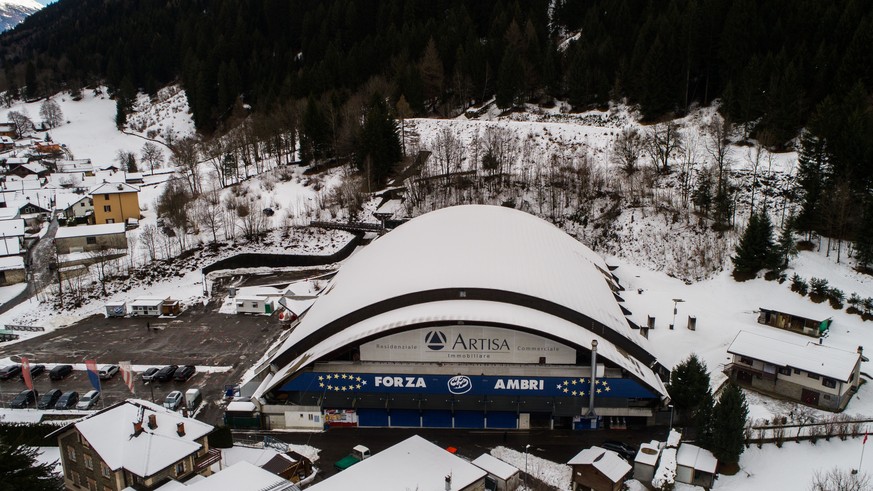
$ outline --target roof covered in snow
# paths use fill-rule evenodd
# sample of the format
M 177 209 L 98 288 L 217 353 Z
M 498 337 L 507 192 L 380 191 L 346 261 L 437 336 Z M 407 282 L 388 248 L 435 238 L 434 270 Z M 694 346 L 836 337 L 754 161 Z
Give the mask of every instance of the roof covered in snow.
M 20 269 L 24 269 L 24 258 L 21 256 L 9 256 L 5 257 L 0 257 L 0 271 L 13 270 Z
M 507 480 L 520 471 L 519 469 L 491 455 L 486 453 L 472 461 L 473 464 L 491 474 L 502 480 Z
M 187 491 L 275 491 L 297 489 L 290 481 L 248 462 L 243 461 L 230 466 L 212 475 L 181 488 Z
M 212 426 L 194 419 L 184 417 L 180 414 L 144 400 L 130 399 L 117 405 L 96 413 L 72 425 L 80 432 L 82 436 L 100 456 L 109 468 L 114 471 L 122 468 L 142 477 L 148 477 L 175 463 L 185 457 L 200 450 L 202 445 L 196 441 L 212 431 Z M 142 421 L 142 431 L 138 436 L 134 436 L 134 423 L 138 421 Z M 185 435 L 180 437 L 177 433 L 177 423 L 184 423 Z M 150 429 L 148 425 L 150 415 L 155 415 L 157 426 Z
M 803 345 L 779 340 L 745 331 L 740 331 L 727 350 L 730 354 L 747 357 L 782 367 L 790 367 L 842 381 L 850 380 L 861 356 L 859 353 L 846 351 L 810 342 Z
M 90 195 L 107 194 L 132 193 L 139 193 L 139 188 L 123 182 L 107 182 L 99 185 L 92 189 L 89 193 Z M 123 174 L 121 178 L 123 179 Z
M 678 466 L 686 467 L 696 469 L 694 470 L 715 474 L 718 462 L 710 451 L 684 442 L 677 451 L 676 462 Z
M 0 220 L 0 236 L 5 237 L 10 237 L 23 236 L 25 232 L 24 220 L 19 218 L 14 218 L 7 220 Z
M 71 227 L 59 227 L 55 236 L 57 238 L 67 238 L 91 236 L 125 233 L 125 223 L 112 223 L 110 224 L 88 225 L 82 225 Z
M 648 340 L 631 330 L 613 294 L 613 279 L 604 260 L 585 246 L 553 225 L 532 215 L 513 209 L 495 206 L 469 205 L 446 208 L 423 215 L 404 224 L 353 255 L 341 268 L 323 294 L 313 305 L 277 353 L 279 364 L 287 367 L 274 379 L 277 386 L 293 362 L 288 353 L 301 351 L 308 343 L 300 343 L 316 333 L 322 340 L 308 346 L 311 352 L 325 353 L 364 337 L 357 325 L 367 323 L 369 337 L 376 333 L 387 333 L 399 327 L 432 320 L 505 320 L 507 309 L 531 312 L 525 316 L 531 320 L 539 312 L 538 324 L 525 323 L 524 327 L 538 330 L 548 335 L 567 337 L 594 324 L 604 336 L 622 344 L 623 351 L 648 352 Z M 398 297 L 405 299 L 380 313 L 377 307 L 369 319 L 345 325 L 349 314 Z M 467 290 L 466 297 L 437 302 L 417 300 L 422 292 Z M 663 394 L 662 385 L 644 363 L 632 362 L 641 367 L 633 371 Z M 501 292 L 491 301 L 472 299 L 473 291 Z M 584 321 L 557 323 L 557 310 Z M 510 303 L 504 299 L 509 296 L 542 306 L 537 308 Z M 520 325 L 521 321 L 517 317 L 509 319 L 510 325 Z M 335 330 L 322 329 L 332 323 Z
M 660 452 L 659 442 L 655 441 L 648 443 L 642 443 L 638 452 L 634 460 L 635 463 L 639 463 L 655 467 L 656 463 L 657 463 Z
M 568 465 L 591 465 L 603 474 L 613 482 L 619 482 L 631 471 L 632 467 L 615 452 L 596 446 L 594 446 L 583 450 L 568 461 Z
M 456 491 L 464 489 L 487 476 L 485 471 L 419 436 L 415 435 L 364 460 L 333 476 L 307 489 L 314 491 L 374 491 L 395 490 L 440 491 L 446 490 L 445 477 L 451 475 L 451 485 L 448 491 Z

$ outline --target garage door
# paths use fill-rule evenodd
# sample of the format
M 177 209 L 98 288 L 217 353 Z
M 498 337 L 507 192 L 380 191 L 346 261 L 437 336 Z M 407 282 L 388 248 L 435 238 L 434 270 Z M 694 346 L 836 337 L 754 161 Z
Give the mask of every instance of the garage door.
M 452 428 L 452 415 L 450 410 L 425 410 L 422 415 L 424 427 L 439 428 Z
M 517 427 L 516 420 L 516 412 L 489 412 L 487 415 L 487 428 L 493 428 L 514 429 Z
M 358 420 L 358 426 L 383 427 L 388 427 L 388 411 L 384 409 L 366 409 L 362 408 L 357 410 Z
M 392 427 L 420 427 L 421 424 L 418 410 L 405 410 L 395 409 L 390 411 L 391 418 L 390 422 Z
M 455 411 L 455 428 L 484 428 L 484 413 L 480 411 Z

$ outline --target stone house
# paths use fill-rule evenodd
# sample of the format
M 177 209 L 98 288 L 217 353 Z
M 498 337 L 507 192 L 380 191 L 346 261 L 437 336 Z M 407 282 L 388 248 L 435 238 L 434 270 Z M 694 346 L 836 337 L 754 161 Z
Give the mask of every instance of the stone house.
M 100 225 L 87 225 L 71 227 L 62 227 L 58 228 L 54 241 L 59 254 L 68 254 L 74 252 L 86 252 L 113 249 L 127 249 L 128 245 L 126 236 L 124 223 L 113 223 Z

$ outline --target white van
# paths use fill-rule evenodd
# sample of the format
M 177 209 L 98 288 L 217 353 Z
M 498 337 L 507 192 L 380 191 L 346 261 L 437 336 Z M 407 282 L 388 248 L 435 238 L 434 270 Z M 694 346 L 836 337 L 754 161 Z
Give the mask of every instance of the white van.
M 201 404 L 202 400 L 202 395 L 200 390 L 195 388 L 191 388 L 186 391 L 185 396 L 185 403 L 188 410 L 193 412 Z

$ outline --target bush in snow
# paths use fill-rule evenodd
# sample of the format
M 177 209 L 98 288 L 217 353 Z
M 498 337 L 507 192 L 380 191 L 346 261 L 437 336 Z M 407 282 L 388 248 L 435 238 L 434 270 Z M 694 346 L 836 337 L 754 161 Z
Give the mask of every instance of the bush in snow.
M 829 291 L 828 282 L 826 279 L 820 278 L 811 278 L 809 282 L 810 288 L 810 297 L 814 302 L 819 303 L 823 302 L 827 297 Z
M 828 299 L 831 306 L 835 309 L 842 309 L 845 296 L 841 289 L 835 288 L 830 288 L 828 291 Z
M 800 294 L 804 297 L 808 292 L 808 286 L 805 280 L 796 273 L 792 276 L 791 290 Z
M 849 309 L 846 310 L 850 313 L 860 313 L 862 308 L 863 299 L 855 292 L 853 292 L 848 299 L 847 302 L 849 305 Z

